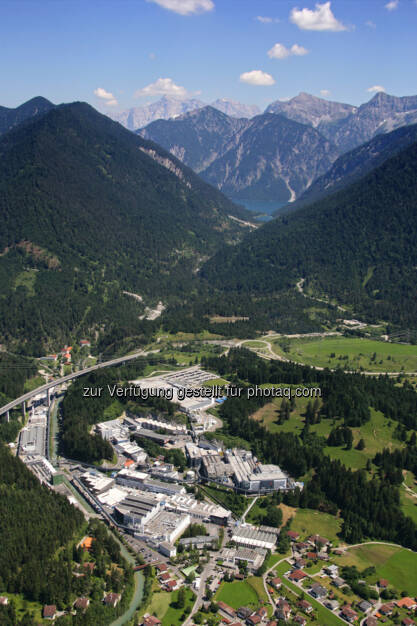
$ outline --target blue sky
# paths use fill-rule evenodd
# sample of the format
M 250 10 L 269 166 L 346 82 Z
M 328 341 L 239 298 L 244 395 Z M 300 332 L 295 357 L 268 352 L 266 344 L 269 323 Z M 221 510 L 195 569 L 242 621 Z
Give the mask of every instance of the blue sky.
M 371 87 L 382 88 L 395 95 L 417 95 L 417 0 L 339 0 L 316 2 L 309 0 L 50 0 L 0 0 L 1 83 L 0 105 L 14 107 L 36 95 L 42 95 L 56 103 L 83 99 L 102 111 L 116 111 L 146 103 L 159 98 L 162 93 L 194 96 L 208 103 L 219 97 L 227 97 L 264 108 L 270 101 L 291 97 L 302 91 L 358 105 L 372 97 Z

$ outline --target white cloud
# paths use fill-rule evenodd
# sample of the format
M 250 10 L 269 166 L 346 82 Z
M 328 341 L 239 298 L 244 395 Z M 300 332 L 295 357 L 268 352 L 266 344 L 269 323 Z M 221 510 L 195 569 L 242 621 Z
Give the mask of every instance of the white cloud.
M 290 21 L 303 30 L 328 31 L 343 31 L 347 30 L 347 27 L 337 20 L 331 10 L 331 2 L 329 1 L 322 4 L 317 3 L 314 11 L 306 8 L 301 9 L 293 8 L 290 14 Z
M 187 97 L 188 93 L 186 89 L 182 86 L 176 85 L 171 78 L 158 78 L 155 82 L 148 85 L 141 89 L 137 90 L 134 94 L 136 98 L 143 97 L 164 96 L 162 95 L 174 97 L 181 99 Z
M 215 5 L 212 0 L 147 0 L 147 2 L 152 2 L 166 9 L 182 15 L 188 15 L 202 13 L 213 10 Z
M 309 53 L 309 50 L 308 50 L 302 46 L 298 45 L 299 44 L 295 44 L 291 47 L 290 51 L 292 55 L 299 56 L 303 56 Z
M 387 90 L 382 86 L 380 85 L 376 85 L 369 87 L 367 90 L 367 92 L 371 93 L 384 92 Z
M 105 90 L 104 88 L 99 87 L 94 90 L 94 94 L 100 99 L 106 101 L 103 103 L 107 106 L 117 106 L 118 103 L 117 100 L 112 93 Z
M 374 29 L 376 28 L 376 24 L 373 21 L 369 20 L 370 21 L 366 21 L 365 24 L 367 26 L 370 28 Z
M 275 59 L 283 59 L 289 56 L 293 55 L 298 56 L 302 56 L 308 54 L 309 52 L 307 49 L 297 44 L 292 45 L 291 48 L 288 48 L 284 45 L 280 43 L 276 43 L 268 52 L 268 57 Z
M 385 6 L 385 7 L 388 11 L 392 11 L 398 8 L 399 4 L 399 0 L 390 0 Z
M 279 23 L 280 21 L 280 19 L 278 18 L 274 18 L 266 16 L 256 16 L 256 18 L 255 19 L 260 22 L 265 24 L 270 23 Z
M 269 74 L 260 70 L 253 70 L 248 72 L 242 73 L 240 76 L 240 81 L 251 85 L 262 86 L 269 86 L 275 84 L 274 78 Z
M 321 91 L 320 89 L 320 95 L 324 97 L 326 97 L 330 96 L 331 92 L 330 91 L 326 89 L 322 89 Z

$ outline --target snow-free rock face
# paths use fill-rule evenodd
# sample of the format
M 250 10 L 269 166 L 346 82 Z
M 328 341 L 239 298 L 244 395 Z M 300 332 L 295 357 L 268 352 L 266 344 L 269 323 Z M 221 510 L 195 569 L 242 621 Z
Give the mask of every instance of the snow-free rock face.
M 151 140 L 161 145 L 198 173 L 204 171 L 211 163 L 224 154 L 229 145 L 237 143 L 241 134 L 250 124 L 249 119 L 237 119 L 229 116 L 212 107 L 208 106 L 178 117 L 172 120 L 157 120 L 138 132 L 143 138 Z
M 265 113 L 281 114 L 288 118 L 298 122 L 312 126 L 316 128 L 323 124 L 331 123 L 345 118 L 356 111 L 356 107 L 346 104 L 330 101 L 302 92 L 297 96 L 287 101 L 276 101 L 272 103 L 266 108 Z
M 264 201 L 273 200 L 277 202 L 292 201 L 309 186 L 314 179 L 327 171 L 338 155 L 336 148 L 315 129 L 274 114 L 264 114 L 254 118 L 240 135 L 238 141 L 233 141 L 222 157 L 218 158 L 201 174 L 203 178 L 220 189 L 227 195 L 242 199 Z
M 332 125 L 321 125 L 318 129 L 336 144 L 342 153 L 352 149 L 374 137 L 380 133 L 389 132 L 404 125 L 412 124 L 417 121 L 417 96 L 396 97 L 380 92 L 375 95 L 370 101 L 360 106 L 354 113 Z
M 230 117 L 211 107 L 206 107 L 169 121 L 159 120 L 138 131 L 140 135 L 161 145 L 196 171 L 206 180 L 232 197 L 250 200 L 273 200 L 277 202 L 293 201 L 315 178 L 326 172 L 338 155 L 334 146 L 315 129 L 274 114 L 263 114 L 250 119 L 238 119 Z

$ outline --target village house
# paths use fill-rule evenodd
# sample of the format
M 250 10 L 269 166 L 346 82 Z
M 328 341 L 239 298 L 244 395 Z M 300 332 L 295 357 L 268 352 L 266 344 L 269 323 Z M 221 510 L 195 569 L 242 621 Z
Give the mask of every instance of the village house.
M 332 543 L 326 538 L 320 536 L 316 534 L 311 536 L 307 539 L 307 542 L 311 544 L 311 545 L 325 547 L 329 546 Z
M 297 569 L 297 570 L 292 571 L 288 576 L 288 579 L 294 582 L 298 582 L 307 577 L 307 575 L 302 571 Z
M 282 584 L 281 578 L 277 577 L 276 577 L 271 580 L 271 584 L 274 589 L 279 590 Z
M 253 609 L 247 608 L 249 607 L 242 607 L 238 608 L 237 613 L 238 618 L 245 620 L 253 613 Z
M 104 603 L 112 608 L 115 608 L 120 601 L 121 599 L 121 594 L 111 592 L 104 597 Z
M 389 616 L 392 614 L 395 607 L 394 603 L 390 602 L 392 603 L 387 603 L 382 605 L 379 609 L 379 613 L 380 613 L 385 616 Z
M 278 601 L 277 606 L 276 612 L 276 616 L 280 619 L 285 621 L 288 620 L 291 614 L 291 608 L 289 604 L 285 599 L 281 597 Z
M 78 611 L 82 611 L 82 612 L 86 611 L 90 603 L 90 602 L 89 598 L 85 597 L 80 597 L 75 600 L 74 604 L 74 608 Z
M 289 530 L 291 531 L 287 531 L 287 535 L 290 539 L 292 541 L 297 541 L 297 540 L 299 537 L 299 533 Z
M 348 605 L 344 605 L 341 610 L 341 616 L 347 621 L 351 623 L 352 623 L 358 619 L 358 614 Z
M 149 615 L 143 618 L 142 626 L 157 626 L 161 625 L 161 621 L 156 617 L 152 615 Z
M 308 614 L 312 612 L 313 610 L 313 606 L 306 600 L 300 600 L 297 602 L 297 606 L 306 613 Z
M 323 604 L 324 604 L 324 606 L 330 610 L 335 610 L 339 607 L 339 603 L 337 600 L 331 599 L 326 599 Z
M 326 597 L 327 595 L 327 589 L 318 583 L 314 583 L 310 589 L 309 590 L 309 594 L 313 597 L 317 599 L 321 599 Z
M 45 605 L 43 608 L 43 618 L 52 620 L 55 619 L 57 610 L 55 605 Z
M 220 614 L 229 618 L 235 619 L 236 617 L 236 611 L 231 607 L 222 601 L 220 601 L 217 603 L 219 610 Z
M 365 600 L 363 600 L 358 604 L 358 608 L 363 612 L 366 613 L 372 608 L 372 604 L 369 602 Z
M 405 608 L 408 610 L 414 611 L 417 607 L 417 602 L 413 599 L 409 597 L 403 597 L 396 603 L 398 608 Z

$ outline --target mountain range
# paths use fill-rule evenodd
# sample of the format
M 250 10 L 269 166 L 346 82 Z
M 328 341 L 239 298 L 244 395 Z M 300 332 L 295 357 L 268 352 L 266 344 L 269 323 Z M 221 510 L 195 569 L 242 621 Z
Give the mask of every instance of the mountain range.
M 180 99 L 172 97 L 164 96 L 159 100 L 150 104 L 138 107 L 134 107 L 117 113 L 109 113 L 110 118 L 117 121 L 130 130 L 136 130 L 156 120 L 163 119 L 165 120 L 175 118 L 188 112 L 207 106 L 205 103 L 197 99 Z M 232 117 L 245 117 L 249 118 L 261 112 L 256 105 L 247 105 L 226 98 L 222 98 L 213 102 L 211 106 Z
M 338 155 L 337 149 L 314 128 L 291 120 L 281 115 L 263 114 L 250 119 L 234 119 L 210 107 L 205 107 L 171 120 L 157 120 L 138 132 L 143 137 L 157 142 L 179 158 L 197 172 L 207 181 L 230 197 L 247 200 L 275 200 L 278 204 L 293 200 L 316 178 L 328 170 Z
M 296 200 L 313 182 L 316 178 L 324 174 L 338 157 L 378 135 L 417 121 L 417 95 L 399 98 L 379 92 L 368 102 L 358 107 L 326 100 L 302 93 L 288 101 L 277 101 L 269 105 L 264 114 L 250 118 L 238 119 L 227 117 L 210 107 L 204 107 L 168 120 L 157 120 L 136 132 L 160 144 L 196 171 L 206 180 L 232 198 L 253 203 L 268 201 L 278 205 Z
M 333 299 L 352 308 L 356 313 L 376 322 L 382 319 L 413 328 L 417 314 L 416 266 L 417 262 L 417 142 L 415 141 L 388 159 L 356 182 L 309 205 L 271 221 L 249 235 L 239 245 L 223 249 L 206 263 L 200 272 L 203 277 L 233 298 L 233 294 L 254 299 L 265 297 L 271 299 L 279 293 L 284 293 L 304 278 L 304 291 L 312 306 L 316 297 L 329 302 Z
M 358 180 L 374 169 L 409 145 L 417 141 L 417 123 L 409 126 L 404 126 L 392 132 L 378 135 L 369 141 L 339 157 L 325 174 L 316 179 L 298 199 L 287 207 L 291 211 L 316 201 L 346 187 L 350 184 Z

